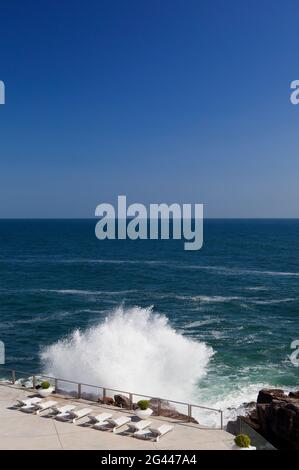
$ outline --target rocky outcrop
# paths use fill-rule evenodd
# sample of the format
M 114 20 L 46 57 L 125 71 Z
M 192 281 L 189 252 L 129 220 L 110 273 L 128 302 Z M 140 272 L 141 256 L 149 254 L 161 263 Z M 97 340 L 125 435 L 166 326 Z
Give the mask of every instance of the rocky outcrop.
M 170 418 L 187 422 L 188 421 L 197 424 L 199 423 L 193 418 L 189 419 L 187 415 L 179 412 L 168 402 L 164 400 L 151 399 L 150 402 L 150 407 L 153 411 L 155 416 L 162 416 Z
M 104 397 L 100 397 L 98 401 L 103 404 L 110 405 L 114 406 L 115 404 L 115 402 L 113 398 L 108 396 Z
M 122 408 L 129 409 L 131 408 L 131 406 L 129 398 L 123 395 L 114 395 L 114 398 L 115 406 Z
M 285 398 L 286 397 L 285 392 L 281 389 L 262 389 L 261 391 L 260 389 L 257 399 L 257 404 L 265 404 L 272 403 L 273 399 Z
M 255 410 L 251 411 L 247 416 L 242 418 L 246 422 L 261 435 L 278 449 L 286 449 L 299 450 L 299 391 L 286 394 L 282 389 L 264 389 L 259 392 Z

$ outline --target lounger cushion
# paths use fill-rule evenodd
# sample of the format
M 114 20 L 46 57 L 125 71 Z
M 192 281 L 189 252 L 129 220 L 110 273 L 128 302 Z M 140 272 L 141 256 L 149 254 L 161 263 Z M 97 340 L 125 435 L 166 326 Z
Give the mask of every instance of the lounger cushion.
M 152 433 L 157 435 L 161 435 L 161 436 L 165 434 L 173 429 L 173 426 L 164 424 L 156 428 L 154 427 L 150 427 L 149 429 Z
M 110 423 L 107 421 L 100 421 L 93 425 L 93 427 L 94 429 L 105 430 L 109 428 L 110 430 L 111 428 L 111 423 Z
M 122 426 L 130 422 L 131 418 L 124 416 L 120 416 L 122 417 L 111 419 L 113 418 L 108 419 L 104 421 L 101 421 L 97 423 L 93 426 L 95 429 L 108 430 L 113 430 L 113 431 L 117 428 Z
M 33 398 L 30 398 L 22 400 L 16 400 L 18 401 L 20 405 L 30 405 L 28 404 L 38 403 L 42 401 L 42 398 L 35 397 L 31 397 Z
M 157 428 L 151 427 L 147 429 L 140 430 L 134 433 L 134 437 L 136 437 L 142 439 L 151 439 L 156 436 L 156 440 L 160 439 L 158 438 L 164 435 L 173 429 L 173 426 L 169 425 L 162 425 Z
M 65 405 L 60 407 L 54 406 L 53 409 L 54 411 L 61 414 L 67 413 L 74 410 L 77 407 L 74 405 Z
M 83 417 L 91 413 L 92 411 L 92 409 L 88 408 L 82 408 L 82 409 L 71 411 L 70 413 L 74 418 L 78 418 Z
M 49 400 L 41 403 L 37 403 L 36 402 L 35 407 L 40 410 L 44 410 L 50 408 L 58 404 L 56 403 L 58 402 Z
M 101 422 L 111 418 L 112 417 L 112 413 L 102 413 L 98 415 L 89 415 L 90 420 L 96 422 Z
M 123 416 L 122 416 L 118 418 L 112 418 L 108 419 L 108 422 L 113 425 L 116 426 L 120 426 L 125 424 L 131 421 L 131 418 Z
M 138 431 L 150 426 L 151 425 L 151 421 L 147 420 L 141 420 L 137 422 L 132 422 L 128 424 L 129 428 L 135 431 Z

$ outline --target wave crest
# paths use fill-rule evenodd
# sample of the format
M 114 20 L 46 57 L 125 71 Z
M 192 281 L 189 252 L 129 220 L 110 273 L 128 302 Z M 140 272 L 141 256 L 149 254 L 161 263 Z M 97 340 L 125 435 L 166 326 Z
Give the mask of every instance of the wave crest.
M 196 396 L 196 382 L 205 375 L 209 360 L 213 354 L 213 350 L 204 343 L 195 341 L 182 335 L 171 327 L 166 316 L 153 313 L 152 308 L 128 308 L 119 307 L 103 321 L 89 329 L 82 331 L 77 329 L 65 338 L 44 349 L 41 354 L 45 374 L 90 384 L 119 389 L 177 400 L 190 401 L 194 400 Z

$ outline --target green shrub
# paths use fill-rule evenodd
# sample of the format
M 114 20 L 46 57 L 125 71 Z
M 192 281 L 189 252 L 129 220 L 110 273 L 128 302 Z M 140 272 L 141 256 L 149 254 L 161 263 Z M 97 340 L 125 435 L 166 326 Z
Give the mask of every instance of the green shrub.
M 50 387 L 50 383 L 47 381 L 43 381 L 41 384 L 41 388 L 44 389 L 48 389 Z
M 139 400 L 137 404 L 140 410 L 147 410 L 149 406 L 149 401 L 147 400 Z
M 234 440 L 235 443 L 238 447 L 245 448 L 249 447 L 251 443 L 250 437 L 248 435 L 242 434 L 240 434 L 236 436 Z

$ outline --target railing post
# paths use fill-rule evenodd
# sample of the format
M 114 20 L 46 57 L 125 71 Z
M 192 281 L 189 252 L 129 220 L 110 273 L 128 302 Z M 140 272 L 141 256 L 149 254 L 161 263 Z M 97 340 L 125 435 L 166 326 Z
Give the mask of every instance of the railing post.
M 159 417 L 161 413 L 161 400 L 159 397 L 157 407 L 157 413 Z
M 133 394 L 131 393 L 129 394 L 130 406 L 131 411 L 133 407 Z
M 102 388 L 102 396 L 103 402 L 105 400 L 106 396 L 106 388 Z
M 190 404 L 188 404 L 188 421 L 191 422 L 192 420 L 192 405 Z
M 15 384 L 16 380 L 16 374 L 15 370 L 13 370 L 11 371 L 12 375 L 12 383 Z
M 81 398 L 81 383 L 78 383 L 77 396 L 77 398 Z
M 220 415 L 221 419 L 221 430 L 223 430 L 223 411 L 222 410 L 220 411 L 221 417 Z
M 58 379 L 56 378 L 55 377 L 54 384 L 55 393 L 57 393 L 58 389 Z
M 34 374 L 32 377 L 32 388 L 35 389 L 36 389 L 36 377 Z

